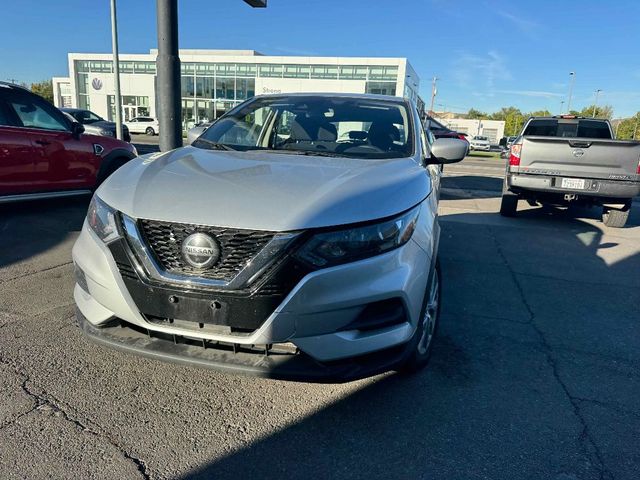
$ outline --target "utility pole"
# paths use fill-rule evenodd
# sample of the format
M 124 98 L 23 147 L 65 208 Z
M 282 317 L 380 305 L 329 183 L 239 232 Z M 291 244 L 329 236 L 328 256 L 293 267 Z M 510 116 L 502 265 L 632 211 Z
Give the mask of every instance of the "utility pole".
M 573 90 L 575 78 L 575 72 L 570 72 L 570 83 L 568 96 L 567 113 L 570 114 L 571 110 L 571 106 Z
M 181 78 L 178 42 L 178 15 L 177 0 L 157 0 L 157 10 L 158 54 L 156 61 L 157 69 L 157 106 L 160 129 L 160 151 L 166 151 L 182 146 Z M 244 2 L 254 8 L 265 8 L 268 0 L 244 0 Z
M 174 149 L 182 146 L 181 103 L 180 64 L 178 49 L 178 13 L 177 0 L 157 0 L 158 55 L 156 60 L 157 68 L 157 105 L 159 124 L 160 150 L 165 151 Z
M 111 0 L 111 16 L 113 65 L 115 97 L 115 112 L 116 134 L 117 139 L 122 139 L 122 117 L 121 119 L 122 112 L 121 101 L 120 78 L 119 61 L 118 44 L 117 25 L 116 0 Z
M 436 83 L 438 79 L 435 75 L 432 80 L 432 88 L 431 99 L 429 115 L 433 117 L 433 111 L 435 98 L 437 94 L 437 90 Z
M 599 95 L 602 90 L 601 89 L 597 89 L 595 92 L 595 99 L 593 111 L 592 118 L 595 118 L 597 106 L 598 99 Z

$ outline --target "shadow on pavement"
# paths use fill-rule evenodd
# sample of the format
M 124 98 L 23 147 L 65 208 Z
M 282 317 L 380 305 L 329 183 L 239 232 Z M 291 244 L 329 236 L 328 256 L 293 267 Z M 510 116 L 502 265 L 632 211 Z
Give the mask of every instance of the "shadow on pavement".
M 500 178 L 483 176 L 467 175 L 461 175 L 459 176 L 443 176 L 441 179 L 441 187 L 445 189 L 456 189 L 461 191 L 462 198 L 470 198 L 474 196 L 469 194 L 465 191 L 482 191 L 487 193 L 483 196 L 497 197 L 501 196 L 503 180 Z M 442 198 L 451 199 L 455 199 L 460 197 L 447 194 L 449 192 L 442 192 Z
M 0 205 L 0 268 L 30 259 L 39 255 L 47 253 L 65 241 L 71 241 L 70 235 L 81 230 L 90 199 L 89 195 L 70 199 L 59 199 L 40 201 L 23 202 Z M 66 261 L 70 261 L 68 251 L 65 255 Z
M 637 326 L 638 290 L 640 254 L 614 256 L 605 261 L 601 255 L 618 247 L 618 241 L 603 241 L 604 229 L 579 220 L 551 215 L 538 208 L 506 221 L 496 213 L 466 213 L 442 217 L 441 258 L 444 278 L 443 311 L 439 337 L 428 370 L 413 376 L 387 374 L 342 399 L 282 429 L 187 474 L 184 478 L 342 478 L 517 478 L 582 479 L 615 477 L 631 478 L 640 461 L 636 435 L 640 428 L 640 413 L 636 402 L 638 379 L 640 332 Z M 571 394 L 630 410 L 628 417 L 612 407 L 604 413 L 578 402 Z M 287 395 L 287 383 L 282 383 L 282 395 Z M 268 430 L 270 425 L 257 425 L 257 430 Z M 603 335 L 603 320 L 608 328 Z M 636 366 L 630 373 L 624 368 Z

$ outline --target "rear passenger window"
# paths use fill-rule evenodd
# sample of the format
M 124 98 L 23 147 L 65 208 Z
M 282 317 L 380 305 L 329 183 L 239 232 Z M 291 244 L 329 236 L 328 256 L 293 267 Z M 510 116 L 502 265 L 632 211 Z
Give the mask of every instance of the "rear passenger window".
M 580 137 L 593 138 L 608 139 L 612 139 L 610 130 L 608 126 L 605 122 L 601 122 L 589 120 L 580 120 L 579 122 L 577 136 Z
M 602 121 L 583 119 L 541 119 L 531 121 L 524 132 L 525 136 L 539 136 L 569 138 L 590 138 L 611 139 L 612 137 L 608 124 Z

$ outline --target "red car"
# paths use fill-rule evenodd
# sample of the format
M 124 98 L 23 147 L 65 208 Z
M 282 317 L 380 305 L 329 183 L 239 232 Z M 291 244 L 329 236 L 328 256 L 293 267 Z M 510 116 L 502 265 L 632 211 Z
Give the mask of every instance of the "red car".
M 57 197 L 90 193 L 105 179 L 119 167 L 137 155 L 135 148 L 130 144 L 113 138 L 84 134 L 84 128 L 81 124 L 71 121 L 60 111 L 41 97 L 21 87 L 0 81 L 0 203 L 19 200 Z

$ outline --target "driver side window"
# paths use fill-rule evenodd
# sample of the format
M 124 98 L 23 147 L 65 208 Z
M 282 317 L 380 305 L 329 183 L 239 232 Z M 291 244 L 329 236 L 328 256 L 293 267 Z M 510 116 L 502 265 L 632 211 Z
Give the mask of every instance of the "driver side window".
M 24 127 L 49 130 L 64 131 L 68 130 L 68 127 L 62 120 L 55 117 L 44 109 L 39 103 L 27 98 L 18 98 L 8 101 Z

